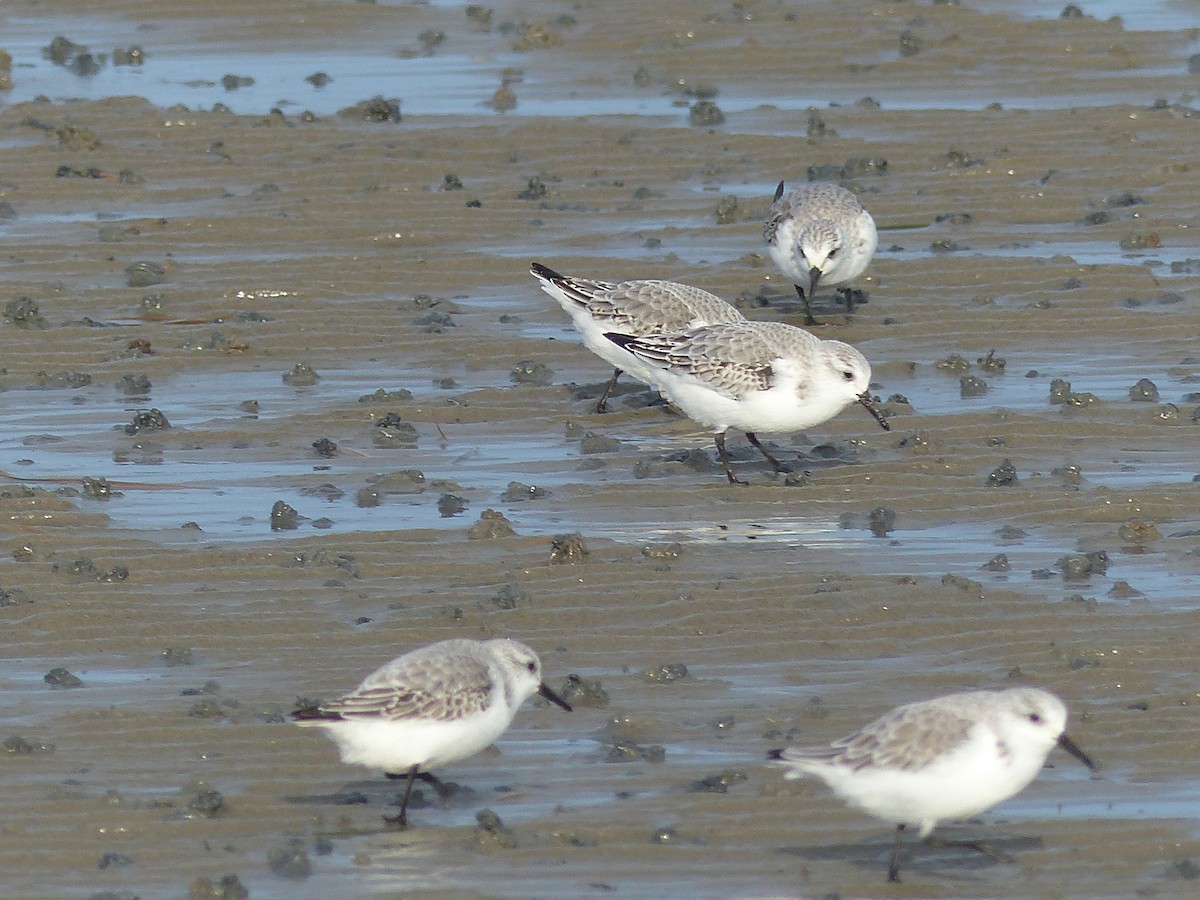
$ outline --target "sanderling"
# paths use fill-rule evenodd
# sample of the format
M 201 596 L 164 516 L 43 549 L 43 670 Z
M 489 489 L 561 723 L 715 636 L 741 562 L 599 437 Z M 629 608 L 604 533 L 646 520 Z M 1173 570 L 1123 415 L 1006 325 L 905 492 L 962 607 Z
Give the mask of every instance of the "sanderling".
M 623 370 L 641 381 L 650 381 L 646 363 L 604 337 L 606 332 L 619 332 L 639 337 L 657 334 L 677 332 L 705 325 L 746 320 L 739 311 L 716 295 L 689 285 L 659 280 L 630 280 L 617 283 L 564 276 L 536 262 L 531 265 L 531 272 L 539 281 L 543 291 L 555 299 L 571 317 L 587 348 L 615 367 L 615 371 L 596 407 L 598 414 L 605 411 L 608 398 Z
M 742 431 L 778 472 L 790 471 L 759 443 L 756 432 L 794 432 L 825 422 L 853 402 L 862 403 L 886 431 L 890 427 L 868 394 L 872 367 L 858 350 L 840 341 L 822 340 L 802 329 L 780 323 L 743 322 L 705 326 L 680 333 L 641 337 L 609 332 L 605 337 L 647 363 L 647 374 L 654 385 L 690 418 L 714 430 L 717 451 L 730 483 L 745 483 L 734 476 L 725 446 L 725 432 L 732 426 Z
M 407 778 L 399 815 L 388 820 L 402 829 L 407 826 L 406 812 L 414 781 L 420 771 L 470 757 L 491 744 L 509 727 L 519 706 L 535 692 L 570 712 L 572 708 L 542 681 L 540 658 L 527 645 L 506 638 L 483 641 L 456 639 L 435 643 L 403 654 L 375 671 L 349 694 L 315 708 L 296 710 L 292 715 L 297 724 L 325 728 L 345 763 L 381 769 L 391 778 Z
M 939 821 L 973 816 L 1017 794 L 1034 779 L 1052 748 L 1061 747 L 1095 772 L 1096 766 L 1065 733 L 1067 710 L 1059 697 L 1034 687 L 964 692 L 900 706 L 827 748 L 773 750 L 767 755 L 792 767 L 786 778 L 816 775 L 848 803 L 885 821 L 898 823 L 887 881 L 898 882 L 902 833 L 909 824 L 919 825 L 919 837 L 927 839 Z M 943 845 L 968 847 L 1003 861 L 1012 861 L 979 843 L 942 841 Z
M 791 279 L 804 305 L 807 325 L 816 325 L 811 309 L 810 300 L 819 283 L 831 287 L 847 284 L 865 271 L 877 247 L 878 236 L 875 221 L 852 192 L 831 183 L 816 182 L 785 192 L 782 180 L 776 191 L 764 228 L 764 235 L 771 257 L 786 276 Z M 852 302 L 848 301 L 848 307 L 853 310 Z

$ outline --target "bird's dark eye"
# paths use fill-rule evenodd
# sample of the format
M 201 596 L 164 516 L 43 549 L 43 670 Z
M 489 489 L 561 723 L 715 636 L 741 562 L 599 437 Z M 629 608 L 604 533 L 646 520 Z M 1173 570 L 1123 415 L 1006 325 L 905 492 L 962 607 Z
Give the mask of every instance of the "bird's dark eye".
M 839 248 L 833 248 L 827 255 L 827 259 L 832 259 L 838 254 Z
M 537 663 L 531 661 L 527 663 L 526 669 L 531 673 L 537 673 Z
M 1031 713 L 1028 717 L 1032 723 L 1039 723 L 1041 720 L 1041 716 L 1037 713 Z
M 854 372 L 848 370 L 844 370 L 842 374 L 846 382 L 853 382 L 855 377 Z

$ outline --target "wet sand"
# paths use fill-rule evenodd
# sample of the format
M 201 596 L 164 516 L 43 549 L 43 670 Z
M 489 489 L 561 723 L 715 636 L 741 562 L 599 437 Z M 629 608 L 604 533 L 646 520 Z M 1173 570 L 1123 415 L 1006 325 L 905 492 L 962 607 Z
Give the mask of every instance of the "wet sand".
M 249 56 L 294 46 L 319 61 L 323 46 L 381 54 L 421 47 L 420 31 L 446 32 L 434 49 L 499 63 L 524 41 L 516 109 L 366 123 L 324 112 L 305 122 L 306 84 L 275 114 L 167 109 L 133 97 L 0 105 L 1 303 L 30 298 L 0 323 L 4 429 L 0 502 L 6 814 L 0 830 L 0 882 L 7 897 L 222 896 L 194 883 L 235 874 L 253 897 L 1067 897 L 1190 896 L 1197 871 L 1200 529 L 1196 459 L 1200 257 L 1188 55 L 1195 33 L 1136 32 L 1092 19 L 1019 21 L 969 8 L 908 3 L 690 5 L 498 5 L 487 29 L 458 7 L 258 3 L 253 23 L 237 24 L 242 5 L 214 5 L 203 23 L 182 3 L 112 4 L 104 16 L 145 23 L 122 44 L 234 47 Z M 852 342 L 870 359 L 894 429 L 885 434 L 858 408 L 777 447 L 809 477 L 790 485 L 733 437 L 745 489 L 727 485 L 706 434 L 631 385 L 604 417 L 591 410 L 607 371 L 527 273 L 531 259 L 579 276 L 675 278 L 737 300 L 749 317 L 801 323 L 798 301 L 762 252 L 761 221 L 777 180 L 802 181 L 812 165 L 858 189 L 881 227 L 880 250 L 861 285 L 870 298 L 852 317 L 822 293 L 820 334 Z M 1072 735 L 1104 768 L 1096 779 L 1063 754 L 1020 797 L 948 834 L 985 838 L 1018 858 L 1009 866 L 946 850 L 920 850 L 899 887 L 883 884 L 892 830 L 762 762 L 772 746 L 832 741 L 900 702 L 1011 681 L 1043 685 L 1068 701 Z M 602 683 L 610 703 L 563 712 L 530 703 L 495 750 L 437 773 L 475 792 L 411 811 L 416 828 L 399 835 L 381 827 L 396 792 L 378 775 L 341 766 L 331 742 L 285 723 L 296 697 L 333 696 L 400 651 L 447 637 L 515 636 L 537 648 L 555 688 L 570 672 Z M 45 1 L 21 12 L 84 44 L 96 5 Z M 727 119 L 719 128 L 688 126 L 688 107 L 711 84 Z M 624 115 L 526 114 L 567 95 L 584 111 L 634 97 Z M 552 539 L 578 531 L 590 553 L 577 563 L 552 562 Z M 515 536 L 471 537 L 485 509 L 504 513 Z M 516 846 L 478 835 L 475 813 L 498 812 Z M 548 384 L 515 384 L 509 373 L 525 360 L 549 366 Z M 270 530 L 276 498 L 304 516 L 295 531 Z M 1064 578 L 1062 558 L 1102 551 L 1091 572 Z M 127 433 L 137 413 L 154 407 L 173 427 Z M 159 284 L 130 284 L 129 265 L 161 265 Z M 376 427 L 390 413 L 415 429 L 416 443 Z M 42 677 L 61 665 L 84 683 L 54 690 Z M 985 396 L 959 397 L 962 373 L 987 380 Z M 298 362 L 322 376 L 308 387 L 283 380 Z M 688 677 L 663 684 L 645 673 L 678 662 Z M 1069 380 L 1075 402 L 1051 404 L 1052 379 Z M 895 511 L 890 533 L 872 536 L 872 511 Z M 270 864 L 302 850 L 311 875 Z M 1017 482 L 989 487 L 989 475 L 1008 459 Z M 108 478 L 111 500 L 88 495 L 83 478 Z M 549 496 L 518 502 L 508 483 L 538 486 Z M 1139 378 L 1155 382 L 1159 400 L 1130 400 Z M 374 93 L 405 99 L 406 85 L 387 80 Z M 438 514 L 445 494 L 462 498 L 460 515 Z M 325 459 L 311 445 L 323 437 L 340 449 Z

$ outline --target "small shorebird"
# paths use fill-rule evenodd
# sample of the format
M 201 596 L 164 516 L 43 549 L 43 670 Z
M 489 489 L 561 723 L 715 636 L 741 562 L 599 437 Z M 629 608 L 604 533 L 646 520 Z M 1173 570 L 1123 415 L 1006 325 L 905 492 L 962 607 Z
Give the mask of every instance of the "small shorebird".
M 661 280 L 628 280 L 617 283 L 566 276 L 536 262 L 531 265 L 531 273 L 539 280 L 542 290 L 557 301 L 571 317 L 587 348 L 615 367 L 614 373 L 596 406 L 596 413 L 606 412 L 607 401 L 621 374 L 625 372 L 644 382 L 650 382 L 645 363 L 604 337 L 606 332 L 618 332 L 640 337 L 681 331 L 704 325 L 745 320 L 739 311 L 717 296 L 693 286 Z
M 810 300 L 819 283 L 831 287 L 847 284 L 865 271 L 877 247 L 878 236 L 874 220 L 854 194 L 838 185 L 822 182 L 813 182 L 786 192 L 782 180 L 778 186 L 764 228 L 764 236 L 772 258 L 781 270 L 793 283 L 805 309 L 806 325 L 818 324 L 812 314 Z
M 898 882 L 902 836 L 907 825 L 918 825 L 920 838 L 927 839 L 939 821 L 973 816 L 1019 793 L 1036 777 L 1053 747 L 1061 747 L 1093 771 L 1097 767 L 1065 733 L 1067 710 L 1061 699 L 1043 690 L 1028 687 L 957 693 L 897 707 L 856 732 L 823 749 L 790 748 L 770 751 L 769 757 L 792 767 L 786 777 L 817 776 L 848 803 L 884 821 L 898 823 L 887 881 Z M 942 841 L 942 845 L 968 847 L 1003 862 L 1012 860 L 978 842 Z
M 508 639 L 482 640 L 454 639 L 427 645 L 396 658 L 369 675 L 356 689 L 339 699 L 291 714 L 298 725 L 322 727 L 338 746 L 342 762 L 384 770 L 388 777 L 407 779 L 399 814 L 388 821 L 400 828 L 407 827 L 407 809 L 414 781 L 420 774 L 437 783 L 425 770 L 464 759 L 489 746 L 508 728 L 521 704 L 536 692 L 569 712 L 572 708 L 543 682 L 539 657 L 527 645 Z
M 732 427 L 742 430 L 778 473 L 790 471 L 759 443 L 756 432 L 790 433 L 824 423 L 855 401 L 863 405 L 886 431 L 890 427 L 869 396 L 871 366 L 860 352 L 844 342 L 820 339 L 797 327 L 779 323 L 743 322 L 705 326 L 680 333 L 641 337 L 608 332 L 606 338 L 645 363 L 652 383 L 687 416 L 713 430 L 716 448 L 730 483 L 746 484 L 734 476 L 725 445 L 725 432 Z

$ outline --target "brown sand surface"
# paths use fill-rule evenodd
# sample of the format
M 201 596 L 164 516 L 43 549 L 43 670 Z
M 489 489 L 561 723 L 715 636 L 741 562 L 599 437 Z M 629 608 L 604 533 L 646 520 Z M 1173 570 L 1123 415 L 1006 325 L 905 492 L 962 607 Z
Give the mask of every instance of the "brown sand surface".
M 1188 897 L 1200 882 L 1200 602 L 1200 499 L 1196 381 L 1200 380 L 1200 192 L 1187 32 L 1139 31 L 1091 18 L 1021 20 L 975 7 L 911 2 L 498 3 L 489 24 L 458 6 L 322 2 L 205 3 L 43 0 L 0 7 L 0 24 L 88 43 L 89 22 L 139 23 L 122 43 L 241 51 L 248 61 L 289 48 L 322 70 L 322 53 L 460 54 L 497 67 L 473 114 L 407 115 L 397 124 L 302 112 L 313 89 L 300 83 L 282 113 L 166 108 L 135 97 L 0 101 L 0 305 L 10 304 L 0 325 L 0 612 L 4 698 L 0 894 L 6 897 L 221 896 L 220 878 L 234 874 L 254 897 Z M 608 367 L 590 354 L 527 272 L 532 259 L 573 275 L 685 280 L 737 301 L 750 318 L 801 323 L 797 299 L 765 255 L 760 226 L 776 181 L 803 182 L 809 167 L 840 167 L 881 225 L 880 249 L 861 284 L 870 298 L 853 316 L 822 292 L 820 335 L 853 342 L 869 358 L 894 430 L 884 434 L 857 406 L 808 434 L 776 437 L 779 454 L 807 477 L 774 476 L 740 437 L 730 437 L 746 487 L 728 486 L 704 431 L 630 383 L 603 417 L 591 409 Z M 883 884 L 891 828 L 845 807 L 818 783 L 786 781 L 763 761 L 770 747 L 834 740 L 896 704 L 958 689 L 1037 683 L 1068 701 L 1073 738 L 1103 765 L 1095 778 L 1062 753 L 1025 793 L 949 835 L 985 838 L 1017 858 L 1008 866 L 955 850 L 919 850 L 900 885 Z M 297 697 L 332 697 L 396 654 L 436 639 L 511 635 L 536 647 L 555 688 L 571 673 L 601 682 L 609 703 L 563 712 L 530 703 L 495 749 L 438 772 L 465 792 L 412 809 L 409 832 L 383 828 L 396 785 L 339 763 L 332 743 L 285 721 Z M 724 125 L 689 126 L 688 108 L 713 88 Z M 486 508 L 505 514 L 515 536 L 471 537 Z M 554 561 L 552 540 L 578 531 L 589 555 Z M 508 841 L 478 831 L 474 815 L 488 807 L 512 830 Z M 270 530 L 275 498 L 302 514 L 297 530 Z M 550 368 L 546 383 L 514 383 L 509 373 L 528 360 Z M 504 116 L 482 105 L 505 80 L 518 105 Z M 416 428 L 415 442 L 381 437 L 388 413 Z M 156 407 L 170 429 L 133 430 L 134 414 Z M 134 263 L 162 266 L 159 284 L 130 283 Z M 384 78 L 370 96 L 412 98 L 408 84 Z M 53 690 L 42 677 L 61 666 L 84 684 Z M 284 382 L 298 362 L 322 376 L 310 387 Z M 987 381 L 983 397 L 960 397 L 963 373 Z M 1051 379 L 1069 380 L 1074 402 L 1051 404 Z M 688 677 L 664 683 L 646 674 L 679 662 Z M 1155 382 L 1158 400 L 1130 400 L 1139 378 Z M 277 861 L 301 852 L 312 869 L 304 878 Z M 466 508 L 439 516 L 438 499 L 453 494 Z M 1068 558 L 1104 551 L 1089 574 Z M 1017 482 L 988 484 L 1007 458 Z M 152 388 L 126 393 L 125 376 L 146 376 Z M 338 443 L 332 459 L 313 451 L 320 437 Z M 561 115 L 525 112 L 561 99 Z M 516 46 L 521 71 L 501 73 Z

